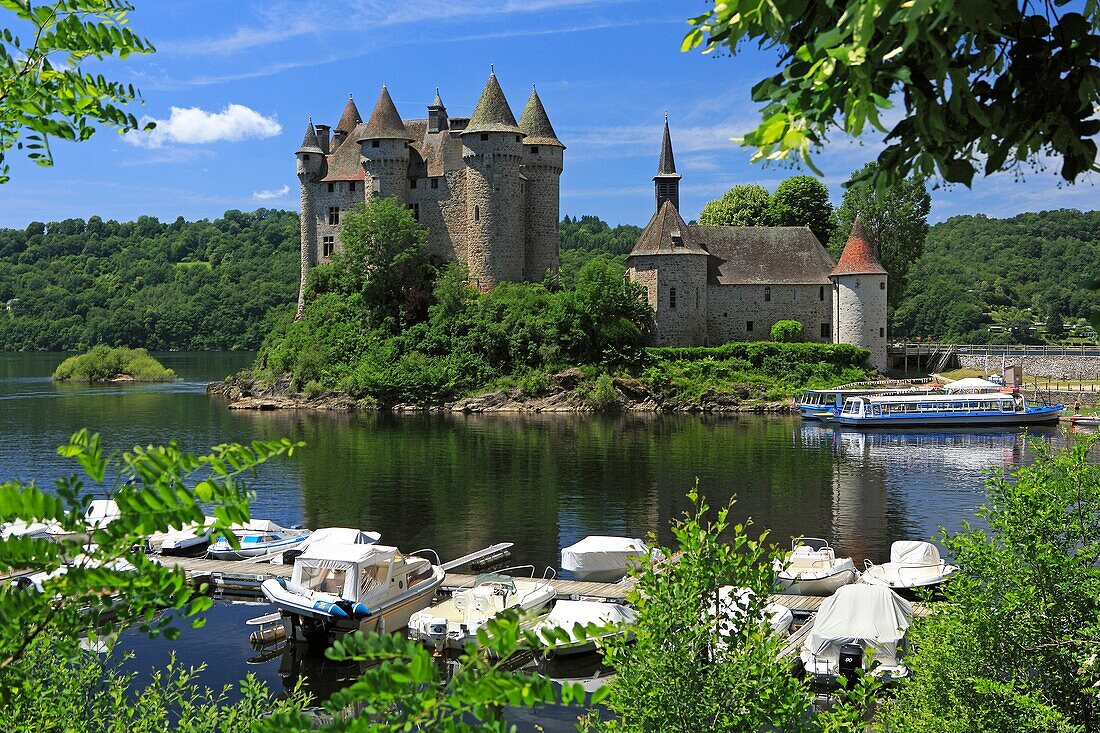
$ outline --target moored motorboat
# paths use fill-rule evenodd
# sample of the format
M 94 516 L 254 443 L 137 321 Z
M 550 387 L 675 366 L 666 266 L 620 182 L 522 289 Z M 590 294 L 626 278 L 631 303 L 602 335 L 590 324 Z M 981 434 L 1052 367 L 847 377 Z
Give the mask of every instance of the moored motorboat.
M 302 543 L 310 534 L 309 530 L 297 528 L 284 528 L 268 520 L 253 520 L 244 524 L 236 525 L 230 529 L 237 539 L 239 547 L 235 549 L 225 537 L 220 537 L 209 546 L 208 554 L 215 559 L 226 560 L 237 560 L 268 555 L 275 555 L 283 551 L 294 548 Z
M 889 562 L 877 565 L 868 560 L 864 561 L 866 567 L 859 580 L 865 584 L 884 586 L 904 595 L 913 594 L 919 589 L 931 589 L 946 582 L 958 568 L 948 564 L 941 556 L 937 547 L 930 542 L 918 541 L 897 541 L 891 544 L 891 557 Z
M 800 655 L 804 668 L 818 683 L 833 684 L 839 675 L 851 683 L 856 675 L 865 671 L 884 680 L 898 679 L 908 675 L 908 670 L 902 662 L 905 646 L 904 640 L 912 618 L 911 604 L 885 586 L 857 584 L 843 587 L 822 603 Z
M 1075 427 L 1100 427 L 1100 415 L 1081 415 L 1073 415 L 1070 419 L 1071 425 Z
M 860 575 L 851 558 L 837 558 L 834 549 L 822 538 L 800 537 L 792 540 L 792 550 L 786 559 L 777 561 L 778 581 L 780 592 L 794 595 L 827 596 L 832 595 L 838 588 L 857 581 Z
M 428 606 L 446 574 L 439 564 L 413 554 L 404 554 L 394 547 L 372 544 L 355 544 L 320 542 L 310 546 L 296 558 L 291 579 L 268 579 L 261 586 L 262 594 L 280 609 L 288 639 L 320 642 L 350 631 L 394 631 L 404 629 L 412 615 Z
M 410 634 L 413 638 L 440 648 L 460 651 L 468 644 L 477 642 L 477 632 L 486 626 L 489 620 L 508 610 L 513 610 L 522 614 L 543 609 L 556 598 L 556 590 L 548 578 L 534 578 L 534 566 L 524 566 L 530 569 L 532 577 L 516 577 L 499 572 L 487 573 L 477 576 L 472 587 L 456 592 L 447 600 L 414 613 L 408 623 Z
M 84 517 L 84 528 L 73 531 L 66 529 L 58 522 L 47 522 L 47 533 L 53 539 L 59 541 L 88 541 L 94 531 L 107 526 L 121 515 L 120 509 L 115 501 L 111 499 L 94 499 L 90 503 Z
M 727 585 L 719 588 L 717 606 L 718 630 L 721 637 L 728 635 L 739 620 L 743 620 L 756 594 L 749 588 Z M 777 635 L 787 635 L 793 622 L 793 612 L 787 607 L 775 602 L 767 602 L 762 609 L 762 617 Z
M 4 540 L 10 537 L 41 538 L 50 536 L 50 525 L 43 522 L 27 522 L 23 520 L 15 520 L 10 522 L 0 523 L 0 540 Z
M 148 547 L 151 552 L 172 556 L 192 556 L 201 554 L 207 550 L 210 542 L 212 527 L 216 520 L 212 517 L 207 516 L 202 523 L 193 523 L 178 529 L 169 530 L 155 533 L 148 538 Z
M 596 582 L 616 582 L 622 579 L 631 567 L 640 562 L 647 561 L 653 558 L 653 552 L 641 539 L 612 536 L 589 536 L 561 550 L 562 569 L 571 573 L 576 580 Z
M 632 626 L 636 623 L 636 612 L 631 608 L 622 604 L 610 602 L 558 600 L 548 614 L 531 627 L 539 640 L 547 644 L 547 650 L 557 655 L 574 655 L 595 651 L 599 643 L 611 638 L 630 635 Z

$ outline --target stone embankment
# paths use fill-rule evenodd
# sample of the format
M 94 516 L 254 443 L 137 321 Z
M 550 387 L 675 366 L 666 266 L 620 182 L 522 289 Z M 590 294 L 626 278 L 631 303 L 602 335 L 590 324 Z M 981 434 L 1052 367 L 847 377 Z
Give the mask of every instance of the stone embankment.
M 552 376 L 549 391 L 539 395 L 529 395 L 518 389 L 498 391 L 435 405 L 403 404 L 381 406 L 369 401 L 355 399 L 346 393 L 336 392 L 308 395 L 291 392 L 289 377 L 285 377 L 272 384 L 261 384 L 245 373 L 207 386 L 207 394 L 227 400 L 232 410 L 276 410 L 297 409 L 347 411 L 360 410 L 369 411 L 386 410 L 394 412 L 521 413 L 647 412 L 660 413 L 785 413 L 794 411 L 789 402 L 770 402 L 754 398 L 747 388 L 736 394 L 708 390 L 698 401 L 671 401 L 660 398 L 639 381 L 628 379 L 614 379 L 616 400 L 606 401 L 601 409 L 594 407 L 587 385 L 582 384 L 580 370 L 570 370 Z

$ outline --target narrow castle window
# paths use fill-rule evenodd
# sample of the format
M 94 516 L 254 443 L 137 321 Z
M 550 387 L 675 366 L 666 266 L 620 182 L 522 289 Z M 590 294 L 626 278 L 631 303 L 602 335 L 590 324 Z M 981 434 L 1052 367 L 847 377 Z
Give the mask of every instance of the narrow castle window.
M 753 332 L 754 330 L 754 322 L 752 321 L 746 321 L 746 331 L 749 332 Z
M 414 218 L 418 221 L 420 220 L 420 208 L 418 203 L 414 203 L 412 207 L 413 211 Z
M 881 337 L 885 337 L 885 330 L 884 328 L 880 328 L 879 331 L 879 336 Z
M 521 136 L 517 135 L 516 137 L 516 141 L 517 143 L 521 142 Z
M 431 181 L 431 188 L 434 189 L 438 189 L 439 183 L 439 182 L 438 178 L 432 178 Z
M 356 189 L 356 182 L 354 181 L 350 181 L 348 185 L 349 185 L 349 192 L 354 192 Z
M 669 309 L 675 309 L 676 307 L 677 297 L 676 288 L 670 288 L 669 293 Z
M 372 143 L 372 147 L 375 148 L 379 148 L 380 146 L 380 141 L 378 140 L 373 140 Z
M 764 302 L 771 302 L 771 289 L 769 285 L 764 288 Z
M 488 141 L 489 137 L 487 133 L 482 133 L 480 136 L 480 140 L 484 141 Z
M 329 207 L 328 212 L 328 225 L 339 225 L 340 207 L 333 206 L 335 207 Z
M 475 222 L 480 220 L 480 209 L 478 205 L 475 205 L 474 210 L 474 220 Z
M 791 288 L 791 300 L 793 301 L 797 301 L 797 288 Z
M 303 162 L 307 162 L 310 160 L 310 156 L 308 154 L 304 154 L 302 158 Z
M 820 302 L 825 300 L 825 290 L 824 286 L 819 286 L 819 298 Z
M 831 324 L 827 323 L 822 323 L 820 326 L 820 337 L 824 339 L 831 338 Z
M 880 283 L 880 290 L 886 290 L 886 285 L 885 281 L 881 282 Z
M 334 190 L 334 183 L 330 182 L 327 185 L 327 191 L 329 192 L 333 192 Z
M 324 236 L 322 239 L 323 248 L 322 253 L 324 257 L 329 257 L 333 254 L 334 248 L 334 236 Z

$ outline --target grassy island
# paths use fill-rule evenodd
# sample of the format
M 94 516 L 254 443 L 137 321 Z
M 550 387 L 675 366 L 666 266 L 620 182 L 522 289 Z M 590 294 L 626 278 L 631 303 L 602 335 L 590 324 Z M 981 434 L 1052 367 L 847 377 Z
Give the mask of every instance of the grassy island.
M 53 377 L 55 381 L 101 382 L 116 381 L 157 382 L 168 382 L 178 379 L 174 371 L 163 366 L 144 349 L 114 348 L 102 345 L 94 347 L 87 353 L 66 358 L 54 371 Z
M 658 349 L 645 347 L 651 316 L 642 287 L 626 279 L 622 264 L 613 257 L 592 257 L 569 283 L 502 283 L 484 294 L 472 286 L 462 265 L 433 263 L 425 253 L 426 233 L 404 206 L 392 199 L 374 199 L 346 215 L 342 237 L 345 245 L 330 264 L 319 265 L 309 273 L 306 310 L 300 320 L 286 320 L 268 336 L 251 371 L 239 377 L 257 386 L 282 384 L 292 394 L 314 397 L 339 392 L 365 405 L 385 407 L 401 404 L 431 407 L 482 394 L 505 392 L 524 401 L 567 392 L 593 409 L 613 409 L 633 403 L 655 405 L 654 409 L 692 409 L 709 405 L 740 405 L 783 400 L 804 386 L 823 387 L 870 377 L 866 351 L 847 345 L 796 343 L 739 343 L 710 348 Z

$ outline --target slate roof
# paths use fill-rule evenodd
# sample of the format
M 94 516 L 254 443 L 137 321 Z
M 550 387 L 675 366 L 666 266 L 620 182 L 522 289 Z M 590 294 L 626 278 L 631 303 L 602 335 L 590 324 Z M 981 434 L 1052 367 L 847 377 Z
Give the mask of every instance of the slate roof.
M 385 85 L 383 85 L 379 96 L 370 118 L 361 134 L 356 136 L 357 140 L 389 139 L 410 140 L 415 139 L 405 127 Z
M 884 275 L 888 274 L 877 258 L 862 224 L 861 217 L 857 214 L 849 237 L 836 267 L 832 270 L 831 275 L 836 276 L 863 274 L 873 274 Z
M 517 123 L 494 73 L 491 73 L 467 126 L 463 133 L 500 132 L 523 133 Z
M 350 134 L 362 120 L 361 116 L 350 94 L 348 101 L 339 121 L 334 129 L 342 131 Z
M 533 87 L 531 94 L 522 113 L 519 126 L 526 135 L 523 144 L 532 145 L 544 145 L 565 147 L 557 137 L 543 105 L 536 91 Z
M 435 92 L 435 96 L 432 102 L 429 106 L 429 108 L 445 108 L 440 96 L 439 88 L 436 86 Z
M 307 126 L 307 129 L 300 147 L 295 154 L 308 153 L 314 153 L 321 154 L 323 152 L 320 146 L 312 120 L 310 120 Z
M 359 124 L 349 132 L 348 137 L 344 139 L 340 146 L 331 152 L 327 157 L 328 169 L 320 180 L 325 182 L 336 181 L 365 180 L 365 172 L 361 163 L 361 148 L 357 141 L 365 125 Z
M 665 201 L 649 222 L 629 256 L 680 254 L 701 255 L 709 254 L 696 240 L 692 228 L 686 224 L 671 201 Z M 677 244 L 673 239 L 674 235 L 679 236 L 682 244 Z
M 833 260 L 808 227 L 709 227 L 693 225 L 689 227 L 694 241 L 700 243 L 713 256 L 708 268 L 711 282 L 724 285 L 763 284 L 781 285 L 786 284 L 831 284 L 828 277 L 834 266 Z
M 669 176 L 681 177 L 676 171 L 668 121 L 667 116 L 665 118 L 662 144 L 657 175 L 658 177 Z

